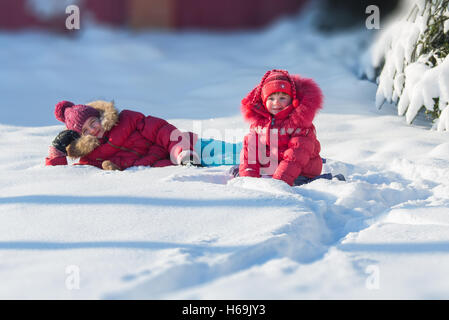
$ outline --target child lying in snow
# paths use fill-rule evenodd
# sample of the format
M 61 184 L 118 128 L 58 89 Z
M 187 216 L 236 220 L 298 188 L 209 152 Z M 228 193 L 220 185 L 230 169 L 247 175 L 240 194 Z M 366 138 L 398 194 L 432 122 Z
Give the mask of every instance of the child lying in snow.
M 61 101 L 56 105 L 55 115 L 58 120 L 64 122 L 68 130 L 62 131 L 53 141 L 49 149 L 49 155 L 46 159 L 46 165 L 67 165 L 66 156 L 80 159 L 78 164 L 91 165 L 107 170 L 122 170 L 134 166 L 143 166 L 160 167 L 172 165 L 184 165 L 189 163 L 198 164 L 199 160 L 193 149 L 197 136 L 190 132 L 182 132 L 165 120 L 150 116 L 145 116 L 141 113 L 128 110 L 118 111 L 112 102 L 96 101 L 83 105 L 76 105 L 67 101 Z
M 298 75 L 290 75 L 286 70 L 270 70 L 264 75 L 261 81 L 242 101 L 241 109 L 244 119 L 250 123 L 250 133 L 244 137 L 243 146 L 240 157 L 239 171 L 234 173 L 241 177 L 259 177 L 267 175 L 285 182 L 290 185 L 298 185 L 314 179 L 321 174 L 323 160 L 320 156 L 320 144 L 316 136 L 315 128 L 312 122 L 318 110 L 322 108 L 322 92 L 314 81 L 310 79 L 302 78 Z
M 56 106 L 55 112 L 56 118 L 66 124 L 67 129 L 58 134 L 49 149 L 49 155 L 46 159 L 46 165 L 67 165 L 66 155 L 72 158 L 80 158 L 78 164 L 91 165 L 107 170 L 122 170 L 134 166 L 143 166 L 160 167 L 172 165 L 197 165 L 210 166 L 238 164 L 238 153 L 243 159 L 241 169 L 248 165 L 248 136 L 245 137 L 246 145 L 244 150 L 242 143 L 234 144 L 212 139 L 197 139 L 197 135 L 190 132 L 181 132 L 175 127 L 164 120 L 128 110 L 118 111 L 112 102 L 96 101 L 83 105 L 75 105 L 71 102 L 61 101 Z M 306 176 L 309 171 L 305 170 L 294 180 L 294 185 L 299 185 L 310 182 L 316 178 L 323 178 L 332 179 L 332 175 L 327 174 L 316 177 Z M 231 168 L 234 175 L 238 175 L 239 166 Z M 251 176 L 246 173 L 240 176 Z M 261 167 L 260 172 L 267 168 Z M 271 106 L 270 101 L 267 105 Z

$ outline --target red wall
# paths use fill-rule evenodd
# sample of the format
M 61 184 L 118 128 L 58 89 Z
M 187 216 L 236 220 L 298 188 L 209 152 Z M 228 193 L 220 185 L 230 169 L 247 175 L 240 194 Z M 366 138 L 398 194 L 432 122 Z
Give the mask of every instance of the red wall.
M 49 19 L 41 18 L 35 15 L 28 7 L 25 0 L 0 0 L 0 29 L 13 30 L 29 28 L 42 28 L 59 31 L 65 31 L 65 20 L 68 16 L 64 11 L 56 17 Z M 122 0 L 83 0 L 80 5 L 81 17 L 82 22 L 83 14 L 88 11 L 94 14 L 97 20 L 101 22 L 119 26 L 126 24 L 127 12 L 127 3 L 130 1 Z
M 197 27 L 202 28 L 225 29 L 248 28 L 261 27 L 271 22 L 277 18 L 285 14 L 296 14 L 307 0 L 226 0 L 222 1 L 204 0 L 177 0 L 175 10 L 175 28 Z
M 143 6 L 149 11 L 147 16 L 151 18 L 151 12 L 157 11 L 150 7 L 160 5 L 161 1 L 170 1 L 171 14 L 166 23 L 147 21 L 139 22 L 139 27 L 154 27 L 160 25 L 174 29 L 194 28 L 223 29 L 253 28 L 262 26 L 285 14 L 296 14 L 307 0 L 153 0 L 150 5 L 146 2 Z M 14 30 L 26 28 L 43 28 L 61 31 L 65 31 L 65 20 L 67 16 L 63 11 L 60 16 L 47 20 L 43 20 L 27 10 L 26 0 L 0 0 L 0 29 Z M 99 22 L 120 26 L 137 26 L 133 22 L 136 10 L 132 10 L 132 6 L 138 7 L 138 3 L 146 0 L 82 0 L 80 7 L 82 24 L 83 15 L 88 11 L 93 14 Z M 142 20 L 142 12 L 139 19 Z M 144 19 L 147 14 L 143 13 Z
M 25 0 L 0 0 L 0 29 L 4 29 L 11 30 L 24 28 L 39 27 L 43 27 L 45 28 L 54 26 L 59 24 L 59 22 L 62 23 L 62 26 L 65 26 L 65 20 L 61 17 L 56 18 L 49 21 L 42 21 L 31 12 L 30 13 L 26 6 Z

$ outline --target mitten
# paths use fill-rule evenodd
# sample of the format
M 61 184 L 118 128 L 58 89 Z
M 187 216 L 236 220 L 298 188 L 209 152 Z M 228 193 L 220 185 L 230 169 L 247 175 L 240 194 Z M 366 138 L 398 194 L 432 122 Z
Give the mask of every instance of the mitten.
M 67 155 L 66 147 L 75 140 L 79 138 L 81 136 L 76 131 L 70 130 L 64 130 L 59 133 L 55 138 L 52 143 L 52 146 L 66 155 Z
M 239 177 L 239 165 L 236 165 L 232 166 L 229 170 L 229 174 L 234 177 Z
M 45 163 L 47 166 L 66 165 L 67 165 L 66 153 L 64 153 L 52 146 L 50 146 L 49 149 L 49 153 L 48 157 L 45 158 Z
M 202 167 L 201 162 L 196 152 L 189 150 L 185 150 L 187 151 L 182 151 L 179 155 L 177 159 L 179 165 L 190 166 L 195 166 Z
M 120 167 L 115 164 L 109 160 L 106 160 L 102 162 L 102 168 L 105 170 L 121 170 Z

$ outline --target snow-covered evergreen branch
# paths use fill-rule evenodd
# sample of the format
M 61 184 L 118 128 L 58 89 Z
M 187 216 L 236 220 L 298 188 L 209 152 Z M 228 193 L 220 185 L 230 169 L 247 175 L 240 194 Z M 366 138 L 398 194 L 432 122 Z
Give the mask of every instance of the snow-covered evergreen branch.
M 435 128 L 442 131 L 449 130 L 449 27 L 449 0 L 419 0 L 411 1 L 403 0 L 402 8 L 395 18 L 395 22 L 382 31 L 373 45 L 364 57 L 365 63 L 363 73 L 373 81 L 377 76 L 378 89 L 376 95 L 376 105 L 379 109 L 386 101 L 397 104 L 399 116 L 405 115 L 406 120 L 410 125 L 422 108 L 435 122 Z

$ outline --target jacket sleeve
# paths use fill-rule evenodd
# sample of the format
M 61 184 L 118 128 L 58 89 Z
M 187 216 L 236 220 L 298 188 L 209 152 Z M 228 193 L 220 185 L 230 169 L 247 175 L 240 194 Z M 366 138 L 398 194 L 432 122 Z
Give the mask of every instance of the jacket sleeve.
M 87 164 L 93 165 L 102 168 L 102 163 L 104 160 L 108 160 L 112 162 L 116 165 L 122 170 L 124 170 L 130 167 L 137 166 L 151 166 L 158 161 L 164 159 L 168 159 L 168 153 L 163 147 L 156 145 L 152 145 L 149 149 L 146 155 L 136 160 L 131 158 L 122 156 L 118 153 L 106 159 L 99 161 L 95 161 L 87 159 L 84 161 Z
M 320 151 L 320 145 L 316 137 L 315 131 L 313 127 L 306 129 L 302 129 L 298 135 L 293 135 L 290 139 L 287 150 L 281 155 L 282 160 L 280 162 L 273 176 L 274 179 L 282 180 L 292 186 L 296 178 L 302 173 L 303 169 L 308 163 L 312 156 Z
M 51 145 L 49 148 L 49 153 L 47 157 L 45 158 L 45 162 L 46 166 L 47 166 L 68 165 L 67 161 L 66 154 L 60 151 Z
M 102 161 L 104 160 L 100 160 L 98 159 L 94 160 L 86 156 L 82 157 L 81 157 L 78 162 L 73 165 L 89 165 L 97 167 L 101 169 L 102 169 Z
M 74 164 L 77 165 L 89 165 L 94 166 L 100 169 L 103 169 L 103 165 L 102 167 L 103 162 L 107 160 L 110 161 L 116 165 L 121 169 L 119 170 L 124 170 L 132 166 L 133 166 L 133 162 L 126 158 L 118 155 L 113 155 L 115 156 L 110 157 L 107 159 L 96 159 L 94 160 L 87 157 L 84 157 L 80 158 L 79 162 Z
M 243 146 L 240 154 L 239 177 L 260 177 L 260 165 L 258 161 L 258 147 L 257 149 L 258 136 L 256 132 L 252 131 L 244 137 Z
M 164 148 L 158 145 L 154 144 L 149 149 L 146 155 L 136 160 L 133 165 L 136 166 L 153 166 L 154 163 L 162 159 L 167 159 L 169 155 L 168 151 Z
M 53 158 L 47 157 L 45 158 L 45 162 L 46 166 L 52 166 L 63 165 L 67 165 L 67 159 L 64 155 L 63 157 L 59 157 Z
M 122 170 L 124 170 L 130 167 L 137 166 L 147 166 L 151 167 L 157 162 L 161 160 L 166 160 L 172 163 L 168 159 L 168 153 L 163 147 L 156 145 L 152 145 L 149 149 L 146 155 L 136 160 L 129 159 L 128 157 L 122 157 L 119 155 L 115 155 L 107 159 L 115 164 Z
M 146 116 L 144 120 L 138 123 L 137 130 L 147 139 L 152 143 L 161 147 L 170 155 L 170 158 L 174 164 L 177 164 L 177 158 L 182 151 L 187 150 L 192 150 L 198 136 L 190 132 L 182 132 L 173 125 L 162 119 L 150 116 Z M 156 154 L 161 154 L 160 150 L 150 150 L 148 154 L 152 151 Z

